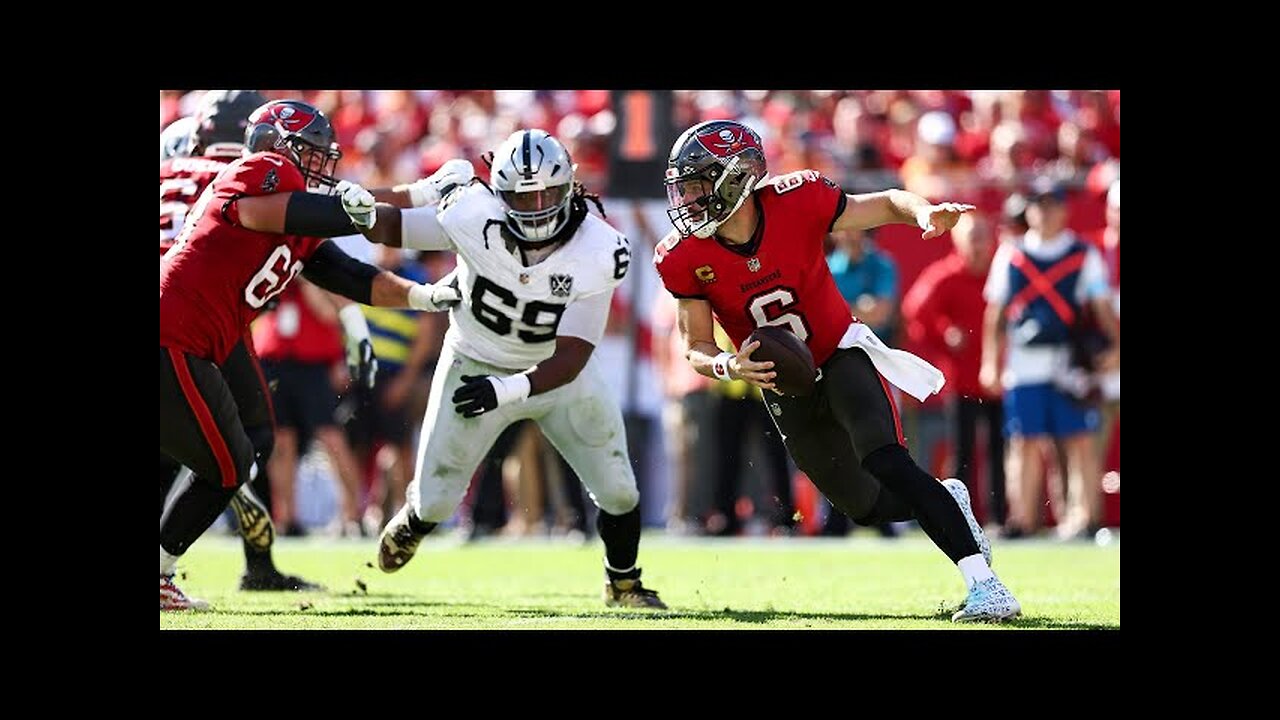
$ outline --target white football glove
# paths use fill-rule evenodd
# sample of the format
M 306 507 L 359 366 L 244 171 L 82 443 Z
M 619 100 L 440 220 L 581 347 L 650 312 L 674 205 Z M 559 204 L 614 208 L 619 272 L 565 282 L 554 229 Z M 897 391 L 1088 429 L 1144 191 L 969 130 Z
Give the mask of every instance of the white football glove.
M 418 284 L 408 291 L 409 306 L 414 309 L 430 312 L 439 312 L 449 310 L 460 303 L 462 298 L 460 291 L 455 286 L 441 283 L 433 284 Z
M 376 222 L 375 200 L 372 194 L 360 185 L 344 180 L 338 183 L 335 188 L 336 194 L 340 196 L 343 208 L 357 228 L 363 230 L 372 228 Z
M 475 176 L 474 168 L 469 160 L 455 158 L 447 161 L 431 176 L 410 184 L 408 190 L 414 208 L 437 204 L 454 187 L 467 185 Z

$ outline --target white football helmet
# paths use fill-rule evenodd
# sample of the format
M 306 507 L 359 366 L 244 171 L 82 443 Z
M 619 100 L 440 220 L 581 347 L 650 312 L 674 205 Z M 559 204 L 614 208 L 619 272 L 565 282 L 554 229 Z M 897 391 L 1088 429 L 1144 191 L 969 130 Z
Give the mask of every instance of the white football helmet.
M 193 135 L 197 125 L 195 117 L 187 116 L 178 119 L 168 125 L 160 134 L 160 161 L 177 157 L 190 157 L 194 141 Z
M 491 185 L 506 208 L 507 226 L 520 242 L 527 247 L 545 246 L 569 221 L 575 169 L 564 146 L 543 129 L 514 131 L 495 151 L 491 171 Z

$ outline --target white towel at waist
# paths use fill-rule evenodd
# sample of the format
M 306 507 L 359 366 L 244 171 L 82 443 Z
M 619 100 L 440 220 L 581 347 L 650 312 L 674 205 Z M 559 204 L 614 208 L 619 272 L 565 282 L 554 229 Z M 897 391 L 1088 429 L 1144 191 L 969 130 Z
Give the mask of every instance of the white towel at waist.
M 926 361 L 908 352 L 892 348 L 881 341 L 867 325 L 855 322 L 851 324 L 837 346 L 842 349 L 858 347 L 867 353 L 877 371 L 889 382 L 920 401 L 924 401 L 930 394 L 939 392 L 945 383 L 945 377 L 941 371 Z

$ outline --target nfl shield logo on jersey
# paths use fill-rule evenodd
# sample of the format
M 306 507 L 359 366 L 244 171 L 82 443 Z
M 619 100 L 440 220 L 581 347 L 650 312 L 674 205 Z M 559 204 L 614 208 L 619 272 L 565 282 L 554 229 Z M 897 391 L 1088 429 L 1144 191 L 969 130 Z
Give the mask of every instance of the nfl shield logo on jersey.
M 758 272 L 761 268 L 761 263 L 758 258 L 754 257 L 748 260 L 747 265 L 749 271 L 755 273 L 753 272 Z
M 564 274 L 553 274 L 549 276 L 551 292 L 552 296 L 563 297 L 569 297 L 573 281 L 572 276 Z

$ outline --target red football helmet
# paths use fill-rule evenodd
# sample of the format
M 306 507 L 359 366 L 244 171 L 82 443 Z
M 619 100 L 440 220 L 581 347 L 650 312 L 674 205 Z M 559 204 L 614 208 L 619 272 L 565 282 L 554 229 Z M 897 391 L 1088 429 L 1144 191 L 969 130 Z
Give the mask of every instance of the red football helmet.
M 333 173 L 342 154 L 334 139 L 335 133 L 329 121 L 319 109 L 305 102 L 294 100 L 269 101 L 253 112 L 245 132 L 245 144 L 250 152 L 274 151 L 290 157 L 299 168 L 309 187 L 332 187 L 338 182 Z
M 762 143 L 757 133 L 739 122 L 722 120 L 701 123 L 686 130 L 675 142 L 670 152 L 665 180 L 669 202 L 668 215 L 676 229 L 684 236 L 708 237 L 739 208 L 766 173 L 766 163 Z

